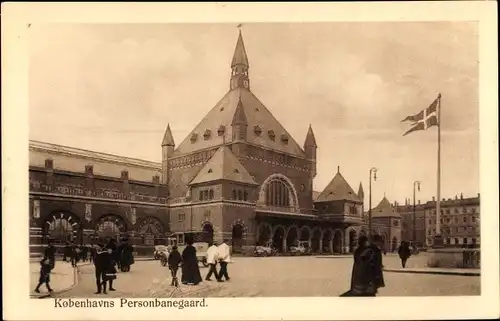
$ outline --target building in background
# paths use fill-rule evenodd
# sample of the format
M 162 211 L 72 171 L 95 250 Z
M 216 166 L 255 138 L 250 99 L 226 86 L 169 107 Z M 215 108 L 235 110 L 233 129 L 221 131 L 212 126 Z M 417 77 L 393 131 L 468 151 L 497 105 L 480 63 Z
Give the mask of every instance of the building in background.
M 451 198 L 441 200 L 441 230 L 445 246 L 450 247 L 459 247 L 480 244 L 480 194 L 475 197 L 465 197 L 461 194 Z M 416 206 L 416 240 L 417 246 L 431 246 L 433 238 L 436 232 L 436 202 L 434 197 L 433 200 Z M 402 236 L 402 240 L 413 241 L 413 205 L 408 205 L 402 206 L 398 206 L 398 210 L 401 214 L 403 223 Z
M 240 32 L 231 64 L 228 90 L 181 143 L 176 146 L 170 125 L 166 129 L 161 145 L 162 161 L 158 163 L 38 142 L 30 142 L 30 207 L 31 245 L 41 244 L 50 236 L 60 243 L 71 241 L 86 243 L 98 238 L 128 236 L 138 246 L 150 247 L 160 242 L 173 233 L 198 235 L 202 241 L 229 239 L 234 252 L 251 252 L 256 244 L 270 244 L 281 252 L 286 252 L 303 241 L 314 252 L 339 253 L 352 252 L 360 235 L 368 234 L 368 221 L 364 205 L 364 192 L 360 183 L 357 194 L 341 174 L 340 169 L 321 193 L 313 193 L 313 180 L 316 175 L 317 146 L 312 127 L 304 124 L 307 131 L 301 147 L 250 89 L 249 63 L 242 36 Z M 373 211 L 372 234 L 385 240 L 387 249 L 394 249 L 401 239 L 400 215 L 385 197 Z

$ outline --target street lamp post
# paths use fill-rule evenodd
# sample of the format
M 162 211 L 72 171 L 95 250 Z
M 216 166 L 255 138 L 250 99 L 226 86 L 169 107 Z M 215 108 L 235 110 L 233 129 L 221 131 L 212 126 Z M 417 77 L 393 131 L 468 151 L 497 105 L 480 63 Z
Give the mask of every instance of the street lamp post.
M 374 181 L 376 181 L 377 175 L 376 177 L 377 169 L 378 168 L 372 167 L 369 172 L 369 204 L 368 221 L 369 237 L 369 241 L 373 240 L 372 239 L 372 194 L 371 190 L 372 190 L 371 186 L 372 182 L 372 172 Z
M 415 250 L 416 246 L 416 202 L 415 198 L 416 192 L 416 188 L 417 186 L 419 192 L 420 190 L 420 186 L 421 182 L 419 181 L 414 181 L 413 186 L 413 247 Z

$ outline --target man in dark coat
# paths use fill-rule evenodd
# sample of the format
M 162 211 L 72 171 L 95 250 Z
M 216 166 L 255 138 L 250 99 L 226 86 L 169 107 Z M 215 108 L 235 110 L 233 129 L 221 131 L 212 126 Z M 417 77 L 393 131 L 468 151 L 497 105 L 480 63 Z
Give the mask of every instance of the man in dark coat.
M 168 263 L 169 270 L 171 271 L 172 281 L 171 285 L 173 285 L 178 286 L 177 277 L 177 273 L 179 266 L 182 262 L 182 258 L 180 252 L 179 254 L 178 249 L 176 245 L 175 244 L 172 248 L 172 252 L 168 255 L 167 263 Z
M 406 266 L 407 259 L 411 256 L 411 251 L 407 242 L 403 241 L 402 241 L 398 249 L 398 253 L 401 260 L 402 267 L 405 268 Z
M 98 244 L 97 249 L 96 255 L 94 260 L 97 291 L 95 294 L 99 294 L 102 293 L 107 294 L 106 287 L 108 281 L 109 283 L 109 291 L 116 291 L 113 287 L 113 279 L 110 278 L 110 275 L 116 274 L 116 270 L 114 264 L 112 256 L 112 250 L 109 248 L 103 248 L 102 244 Z
M 48 245 L 44 251 L 44 258 L 48 259 L 50 263 L 51 267 L 51 271 L 55 266 L 55 259 L 56 249 L 54 245 L 53 246 L 53 241 L 52 239 L 48 239 Z
M 129 272 L 131 266 L 134 262 L 133 251 L 133 246 L 129 244 L 128 239 L 124 239 L 122 244 L 121 244 L 119 252 L 120 254 L 120 267 L 122 272 Z
M 192 245 L 194 240 L 190 239 L 186 241 L 188 245 L 186 247 L 183 251 L 182 256 L 183 265 L 182 266 L 182 275 L 181 282 L 184 284 L 191 284 L 196 285 L 203 281 L 202 279 L 198 264 L 198 260 L 196 254 L 196 248 Z
M 373 288 L 374 293 L 378 293 L 378 288 L 385 287 L 385 283 L 383 275 L 383 270 L 382 253 L 381 249 L 383 245 L 380 238 L 375 238 L 368 247 L 372 251 L 371 256 L 370 268 L 371 284 Z
M 350 290 L 340 296 L 374 296 L 375 294 L 368 291 L 370 284 L 369 266 L 369 262 L 371 257 L 370 252 L 368 248 L 367 240 L 366 236 L 362 235 L 358 238 L 358 245 L 356 249 L 353 254 L 354 260 L 351 277 L 351 281 Z

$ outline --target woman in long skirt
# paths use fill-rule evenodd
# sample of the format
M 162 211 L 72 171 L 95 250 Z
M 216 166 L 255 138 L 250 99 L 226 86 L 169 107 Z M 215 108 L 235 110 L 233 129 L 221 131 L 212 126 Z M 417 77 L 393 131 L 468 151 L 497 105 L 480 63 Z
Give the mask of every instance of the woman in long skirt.
M 189 284 L 196 285 L 203 281 L 202 279 L 198 264 L 198 260 L 196 254 L 196 249 L 193 245 L 192 247 L 193 241 L 188 239 L 187 244 L 188 244 L 182 253 L 182 273 L 181 282 L 184 284 Z

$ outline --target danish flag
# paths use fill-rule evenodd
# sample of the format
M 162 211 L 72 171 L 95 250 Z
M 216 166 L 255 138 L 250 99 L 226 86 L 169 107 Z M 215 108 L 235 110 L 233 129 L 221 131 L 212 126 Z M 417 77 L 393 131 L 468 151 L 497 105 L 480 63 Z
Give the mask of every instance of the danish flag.
M 415 131 L 424 130 L 432 126 L 439 126 L 438 119 L 438 115 L 439 103 L 441 95 L 439 95 L 430 106 L 417 114 L 409 116 L 402 120 L 402 122 L 407 121 L 413 121 L 412 127 L 403 134 L 403 136 Z

